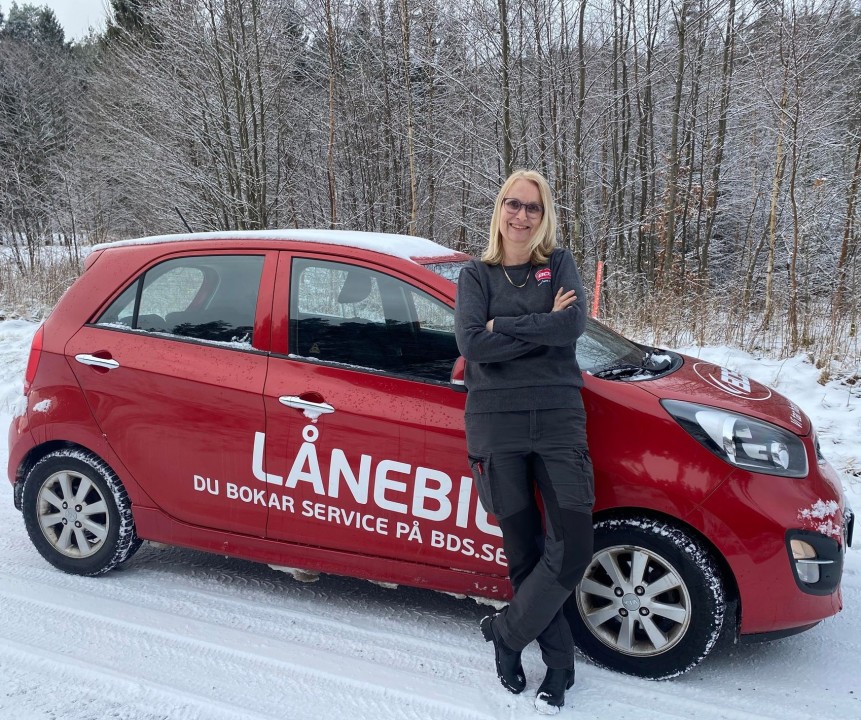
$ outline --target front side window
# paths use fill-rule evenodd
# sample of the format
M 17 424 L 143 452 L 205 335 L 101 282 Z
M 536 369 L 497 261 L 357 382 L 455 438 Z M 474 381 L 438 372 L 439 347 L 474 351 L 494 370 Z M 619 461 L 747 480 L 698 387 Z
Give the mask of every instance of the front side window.
M 259 284 L 264 260 L 262 255 L 233 256 L 217 255 L 175 258 L 150 268 L 122 293 L 97 320 L 95 324 L 215 342 L 251 347 Z
M 458 355 L 454 332 L 454 314 L 451 308 L 424 292 L 396 278 L 363 267 L 325 261 L 295 259 L 291 272 L 290 354 L 310 359 L 371 369 L 422 380 L 448 382 L 453 364 Z
M 468 265 L 470 261 L 459 260 L 455 261 L 448 261 L 436 263 L 428 263 L 424 265 L 425 268 L 456 284 L 459 279 L 460 272 L 464 267 Z

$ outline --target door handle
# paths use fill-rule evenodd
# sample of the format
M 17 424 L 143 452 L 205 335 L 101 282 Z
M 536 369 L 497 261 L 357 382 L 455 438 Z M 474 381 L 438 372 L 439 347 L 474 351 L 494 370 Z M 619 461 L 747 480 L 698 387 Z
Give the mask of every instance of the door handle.
M 98 367 L 109 370 L 115 369 L 120 367 L 120 364 L 116 361 L 112 359 L 104 358 L 89 354 L 79 354 L 75 356 L 75 360 L 82 364 L 92 366 Z
M 331 405 L 325 402 L 313 402 L 297 396 L 280 396 L 279 402 L 288 407 L 302 410 L 307 417 L 314 419 L 322 414 L 329 414 L 335 412 L 335 408 Z

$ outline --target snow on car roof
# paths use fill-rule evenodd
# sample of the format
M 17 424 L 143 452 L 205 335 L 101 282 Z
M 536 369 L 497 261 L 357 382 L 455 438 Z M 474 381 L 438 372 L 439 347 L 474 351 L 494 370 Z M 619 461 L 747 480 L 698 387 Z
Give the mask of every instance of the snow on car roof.
M 375 251 L 409 260 L 417 258 L 425 259 L 451 257 L 461 257 L 462 254 L 425 238 L 396 234 L 356 231 L 309 229 L 276 229 L 278 230 L 209 232 L 154 236 L 103 243 L 94 246 L 93 250 L 99 250 L 134 245 L 206 240 L 280 240 L 331 244 Z

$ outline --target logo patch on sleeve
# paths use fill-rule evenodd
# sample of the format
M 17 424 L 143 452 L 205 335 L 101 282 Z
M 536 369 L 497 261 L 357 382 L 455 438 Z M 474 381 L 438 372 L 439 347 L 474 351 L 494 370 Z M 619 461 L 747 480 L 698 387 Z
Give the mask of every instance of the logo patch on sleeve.
M 539 286 L 545 283 L 551 281 L 551 270 L 548 268 L 544 268 L 536 271 L 535 277 Z

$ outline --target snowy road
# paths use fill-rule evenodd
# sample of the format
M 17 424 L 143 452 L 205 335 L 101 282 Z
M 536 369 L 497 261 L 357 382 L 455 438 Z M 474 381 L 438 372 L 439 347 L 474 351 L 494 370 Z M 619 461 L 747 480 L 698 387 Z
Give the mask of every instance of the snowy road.
M 154 720 L 427 719 L 535 718 L 531 692 L 510 696 L 496 681 L 490 648 L 483 642 L 476 623 L 488 609 L 473 602 L 413 588 L 388 589 L 352 579 L 327 576 L 307 585 L 265 566 L 191 551 L 147 545 L 122 569 L 94 579 L 65 575 L 45 563 L 29 543 L 20 514 L 13 509 L 11 485 L 0 481 L 0 720 Z M 618 720 L 716 719 L 845 720 L 861 718 L 861 557 L 857 544 L 847 557 L 842 614 L 803 634 L 772 643 L 729 647 L 683 677 L 662 683 L 633 679 L 580 663 L 576 684 L 560 717 Z M 5 469 L 10 403 L 19 385 L 31 328 L 0 322 L 0 465 Z M 523 656 L 530 687 L 535 689 L 543 673 L 539 654 L 531 648 Z M 850 494 L 857 510 L 861 501 L 854 489 Z

